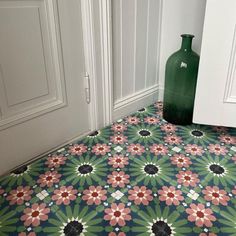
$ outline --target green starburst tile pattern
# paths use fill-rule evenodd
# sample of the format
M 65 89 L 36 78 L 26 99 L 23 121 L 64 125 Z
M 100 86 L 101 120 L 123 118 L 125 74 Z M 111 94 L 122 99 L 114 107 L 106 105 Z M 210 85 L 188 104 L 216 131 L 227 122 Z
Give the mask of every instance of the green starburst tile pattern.
M 57 235 L 74 236 L 78 235 L 91 236 L 123 236 L 127 235 L 152 236 L 178 236 L 193 235 L 206 236 L 227 235 L 236 236 L 236 129 L 200 125 L 178 126 L 168 123 L 162 119 L 162 103 L 158 102 L 117 121 L 112 124 L 58 150 L 28 165 L 23 166 L 7 175 L 0 178 L 0 235 L 34 236 Z

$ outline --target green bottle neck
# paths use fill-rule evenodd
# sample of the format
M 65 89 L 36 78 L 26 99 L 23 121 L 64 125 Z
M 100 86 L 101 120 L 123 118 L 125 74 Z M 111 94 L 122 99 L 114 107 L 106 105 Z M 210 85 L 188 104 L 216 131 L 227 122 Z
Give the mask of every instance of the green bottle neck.
M 194 36 L 194 35 L 187 34 L 183 34 L 182 36 L 181 34 L 182 40 L 181 51 L 187 52 L 192 51 L 192 40 Z

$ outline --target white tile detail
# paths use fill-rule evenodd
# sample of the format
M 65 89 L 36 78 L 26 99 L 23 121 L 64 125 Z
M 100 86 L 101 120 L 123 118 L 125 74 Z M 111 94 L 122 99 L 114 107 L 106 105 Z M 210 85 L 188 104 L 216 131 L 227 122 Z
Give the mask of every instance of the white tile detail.
M 49 195 L 47 191 L 45 190 L 44 189 L 41 193 L 46 197 Z
M 199 196 L 200 195 L 193 190 L 189 190 L 191 191 L 187 194 L 188 197 L 194 200 L 196 200 Z
M 111 196 L 117 200 L 121 199 L 124 195 L 123 193 L 118 190 L 117 191 L 112 193 Z
M 176 152 L 180 152 L 182 150 L 178 147 L 175 147 L 171 149 Z
M 236 152 L 236 147 L 234 146 L 232 146 L 231 149 L 232 150 L 235 152 Z
M 61 152 L 65 151 L 65 148 L 60 148 L 62 149 L 57 150 L 57 152 Z
M 35 195 L 40 199 L 41 200 L 42 200 L 48 196 L 49 195 L 47 191 L 45 190 L 43 190 Z
M 113 149 L 117 152 L 120 152 L 124 149 L 120 146 L 118 146 Z

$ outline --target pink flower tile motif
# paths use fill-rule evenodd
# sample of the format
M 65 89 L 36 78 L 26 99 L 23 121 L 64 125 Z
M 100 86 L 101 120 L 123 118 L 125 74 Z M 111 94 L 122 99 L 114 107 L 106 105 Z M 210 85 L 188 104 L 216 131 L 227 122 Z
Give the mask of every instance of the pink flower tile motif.
M 110 139 L 112 143 L 117 144 L 125 144 L 123 143 L 127 142 L 127 137 L 122 134 L 119 134 L 112 136 Z
M 117 187 L 117 186 L 121 188 L 125 187 L 125 184 L 127 184 L 131 181 L 129 181 L 130 176 L 129 175 L 124 173 L 123 171 L 117 172 L 118 171 L 113 171 L 111 175 L 108 175 L 108 178 L 107 183 L 112 184 L 112 187 Z
M 187 187 L 189 186 L 196 187 L 197 183 L 201 182 L 200 181 L 197 174 L 192 173 L 192 171 L 180 171 L 179 174 L 176 175 L 177 179 L 177 182 L 180 184 L 182 184 Z
M 212 221 L 216 221 L 216 219 L 214 215 L 213 214 L 212 210 L 209 208 L 204 208 L 206 207 L 202 204 L 197 204 L 197 205 L 192 203 L 191 205 L 190 203 L 190 208 L 188 208 L 186 209 L 186 213 L 189 214 L 188 219 L 191 222 L 195 222 L 196 226 L 199 227 L 203 227 L 204 225 L 207 227 L 212 227 Z
M 108 236 L 125 236 L 127 235 L 123 232 L 119 232 L 118 234 L 114 232 L 110 232 Z
M 48 171 L 44 174 L 42 174 L 40 175 L 38 181 L 37 179 L 37 183 L 41 184 L 40 185 L 40 187 L 46 187 L 44 186 L 51 187 L 53 186 L 53 184 L 58 183 L 61 176 L 62 175 L 57 173 L 59 172 L 55 171 Z
M 223 142 L 227 144 L 231 144 L 235 145 L 236 143 L 236 138 L 232 136 L 228 135 L 220 135 L 219 139 L 222 143 Z
M 110 156 L 108 160 L 109 160 L 108 164 L 111 165 L 112 165 L 113 168 L 124 168 L 126 164 L 127 165 L 129 164 L 128 162 L 128 158 L 123 156 L 124 155 L 115 155 L 111 157 Z
M 161 126 L 161 130 L 162 130 L 168 133 L 173 132 L 174 132 L 178 129 L 177 128 L 175 125 L 171 124 L 165 124 Z
M 224 190 L 219 189 L 217 186 L 212 186 L 214 187 L 208 186 L 203 190 L 202 190 L 204 197 L 206 201 L 210 201 L 215 205 L 220 205 L 220 204 L 225 206 L 229 203 L 226 203 L 231 199 L 229 198 L 231 197 L 227 196 L 227 192 Z
M 140 186 L 142 187 L 134 186 L 133 189 L 128 191 L 129 195 L 128 199 L 131 201 L 135 201 L 133 202 L 137 205 L 143 204 L 144 205 L 149 205 L 149 202 L 153 200 L 152 193 L 153 192 L 145 187 L 147 186 Z
M 150 124 L 157 124 L 160 120 L 158 118 L 154 117 L 147 117 L 143 120 L 147 123 Z
M 89 189 L 84 190 L 83 193 L 82 199 L 85 201 L 87 201 L 87 204 L 90 205 L 94 204 L 96 205 L 100 205 L 103 200 L 104 202 L 107 198 L 106 193 L 107 195 L 107 191 L 105 190 L 100 186 L 90 186 Z
M 72 154 L 73 155 L 77 155 L 79 156 L 86 152 L 87 152 L 87 146 L 86 146 L 83 144 L 75 144 L 72 146 L 70 146 L 68 152 Z
M 122 132 L 128 128 L 126 126 L 122 124 L 116 124 L 118 123 L 114 124 L 113 124 L 111 129 L 115 132 Z
M 125 204 L 123 203 L 115 204 L 117 203 L 112 203 L 110 208 L 105 209 L 105 213 L 106 213 L 104 217 L 105 220 L 110 221 L 110 225 L 113 226 L 117 225 L 121 226 L 125 226 L 126 225 L 126 221 L 130 221 L 131 219 L 130 212 L 131 212 L 129 208 L 125 208 Z
M 175 144 L 178 145 L 182 142 L 182 138 L 178 136 L 174 135 L 169 135 L 165 137 L 164 138 L 165 142 L 171 145 Z
M 94 146 L 93 147 L 92 152 L 96 154 L 94 155 L 100 155 L 104 156 L 105 155 L 109 152 L 110 152 L 110 147 L 106 144 L 101 144 L 99 143 Z
M 205 152 L 204 151 L 202 147 L 195 144 L 187 144 L 185 148 L 185 150 L 187 153 L 191 153 L 189 154 L 196 156 L 194 155 L 203 156 L 201 155 Z
M 45 161 L 46 166 L 47 164 L 49 168 L 57 168 L 64 164 L 65 164 L 66 156 L 65 158 L 62 154 L 60 155 L 56 155 L 50 156 L 48 157 L 46 163 Z
M 211 128 L 214 129 L 212 130 L 219 132 L 227 132 L 228 128 L 221 126 L 215 126 Z
M 159 198 L 160 201 L 165 201 L 167 205 L 176 205 L 176 206 L 180 204 L 181 203 L 179 202 L 184 200 L 184 197 L 182 195 L 182 191 L 178 190 L 173 186 L 167 187 L 168 186 L 163 186 L 161 190 L 158 190 Z
M 159 109 L 163 109 L 163 103 L 161 102 L 157 102 L 153 105 Z
M 36 236 L 35 232 L 31 232 L 28 234 L 24 233 L 26 232 L 22 232 L 17 235 L 19 236 Z
M 226 149 L 227 148 L 218 144 L 210 144 L 208 147 L 210 153 L 214 153 L 216 155 L 227 155 L 225 154 L 229 151 Z
M 33 192 L 33 190 L 31 190 L 29 186 L 24 187 L 22 186 L 18 186 L 17 189 L 11 190 L 9 194 L 6 199 L 11 202 L 8 203 L 11 205 L 15 204 L 20 205 L 24 204 L 25 201 L 29 201 Z
M 131 144 L 128 146 L 128 150 L 127 151 L 131 153 L 133 155 L 142 155 L 145 151 L 144 146 L 143 146 L 139 144 Z
M 132 116 L 134 117 L 130 116 L 126 118 L 127 122 L 130 124 L 134 124 L 135 125 L 139 123 L 140 123 L 140 119 L 138 117 Z
M 154 145 L 150 146 L 150 152 L 155 154 L 156 155 L 166 155 L 168 152 L 167 146 L 166 148 L 164 145 L 160 144 L 152 144 Z
M 188 167 L 193 163 L 189 160 L 191 159 L 182 154 L 176 154 L 172 156 L 171 159 L 171 163 L 175 165 L 177 165 L 177 167 L 182 168 L 182 167 L 186 167 L 186 168 Z
M 40 221 L 44 221 L 48 220 L 48 215 L 50 211 L 50 209 L 46 207 L 46 204 L 44 203 L 39 204 L 35 203 L 34 203 L 31 208 L 25 208 L 24 211 L 24 215 L 21 216 L 21 221 L 24 221 L 24 225 L 26 226 L 30 226 L 31 225 L 35 227 L 40 225 Z
M 71 186 L 61 186 L 60 189 L 58 189 L 54 190 L 54 195 L 52 196 L 52 200 L 55 201 L 56 201 L 56 205 L 62 205 L 60 204 L 69 205 L 70 203 L 70 202 L 75 200 L 76 198 L 77 190 L 73 189 L 73 187 Z
M 209 234 L 205 233 L 200 233 L 199 236 L 218 236 L 214 233 L 207 233 Z

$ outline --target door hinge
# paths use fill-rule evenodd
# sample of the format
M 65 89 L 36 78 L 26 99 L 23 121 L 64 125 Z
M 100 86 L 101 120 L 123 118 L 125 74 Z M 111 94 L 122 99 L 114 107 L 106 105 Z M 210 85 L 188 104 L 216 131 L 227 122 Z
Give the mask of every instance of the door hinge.
M 90 102 L 90 80 L 89 75 L 86 71 L 84 78 L 85 95 L 86 101 L 88 105 Z

